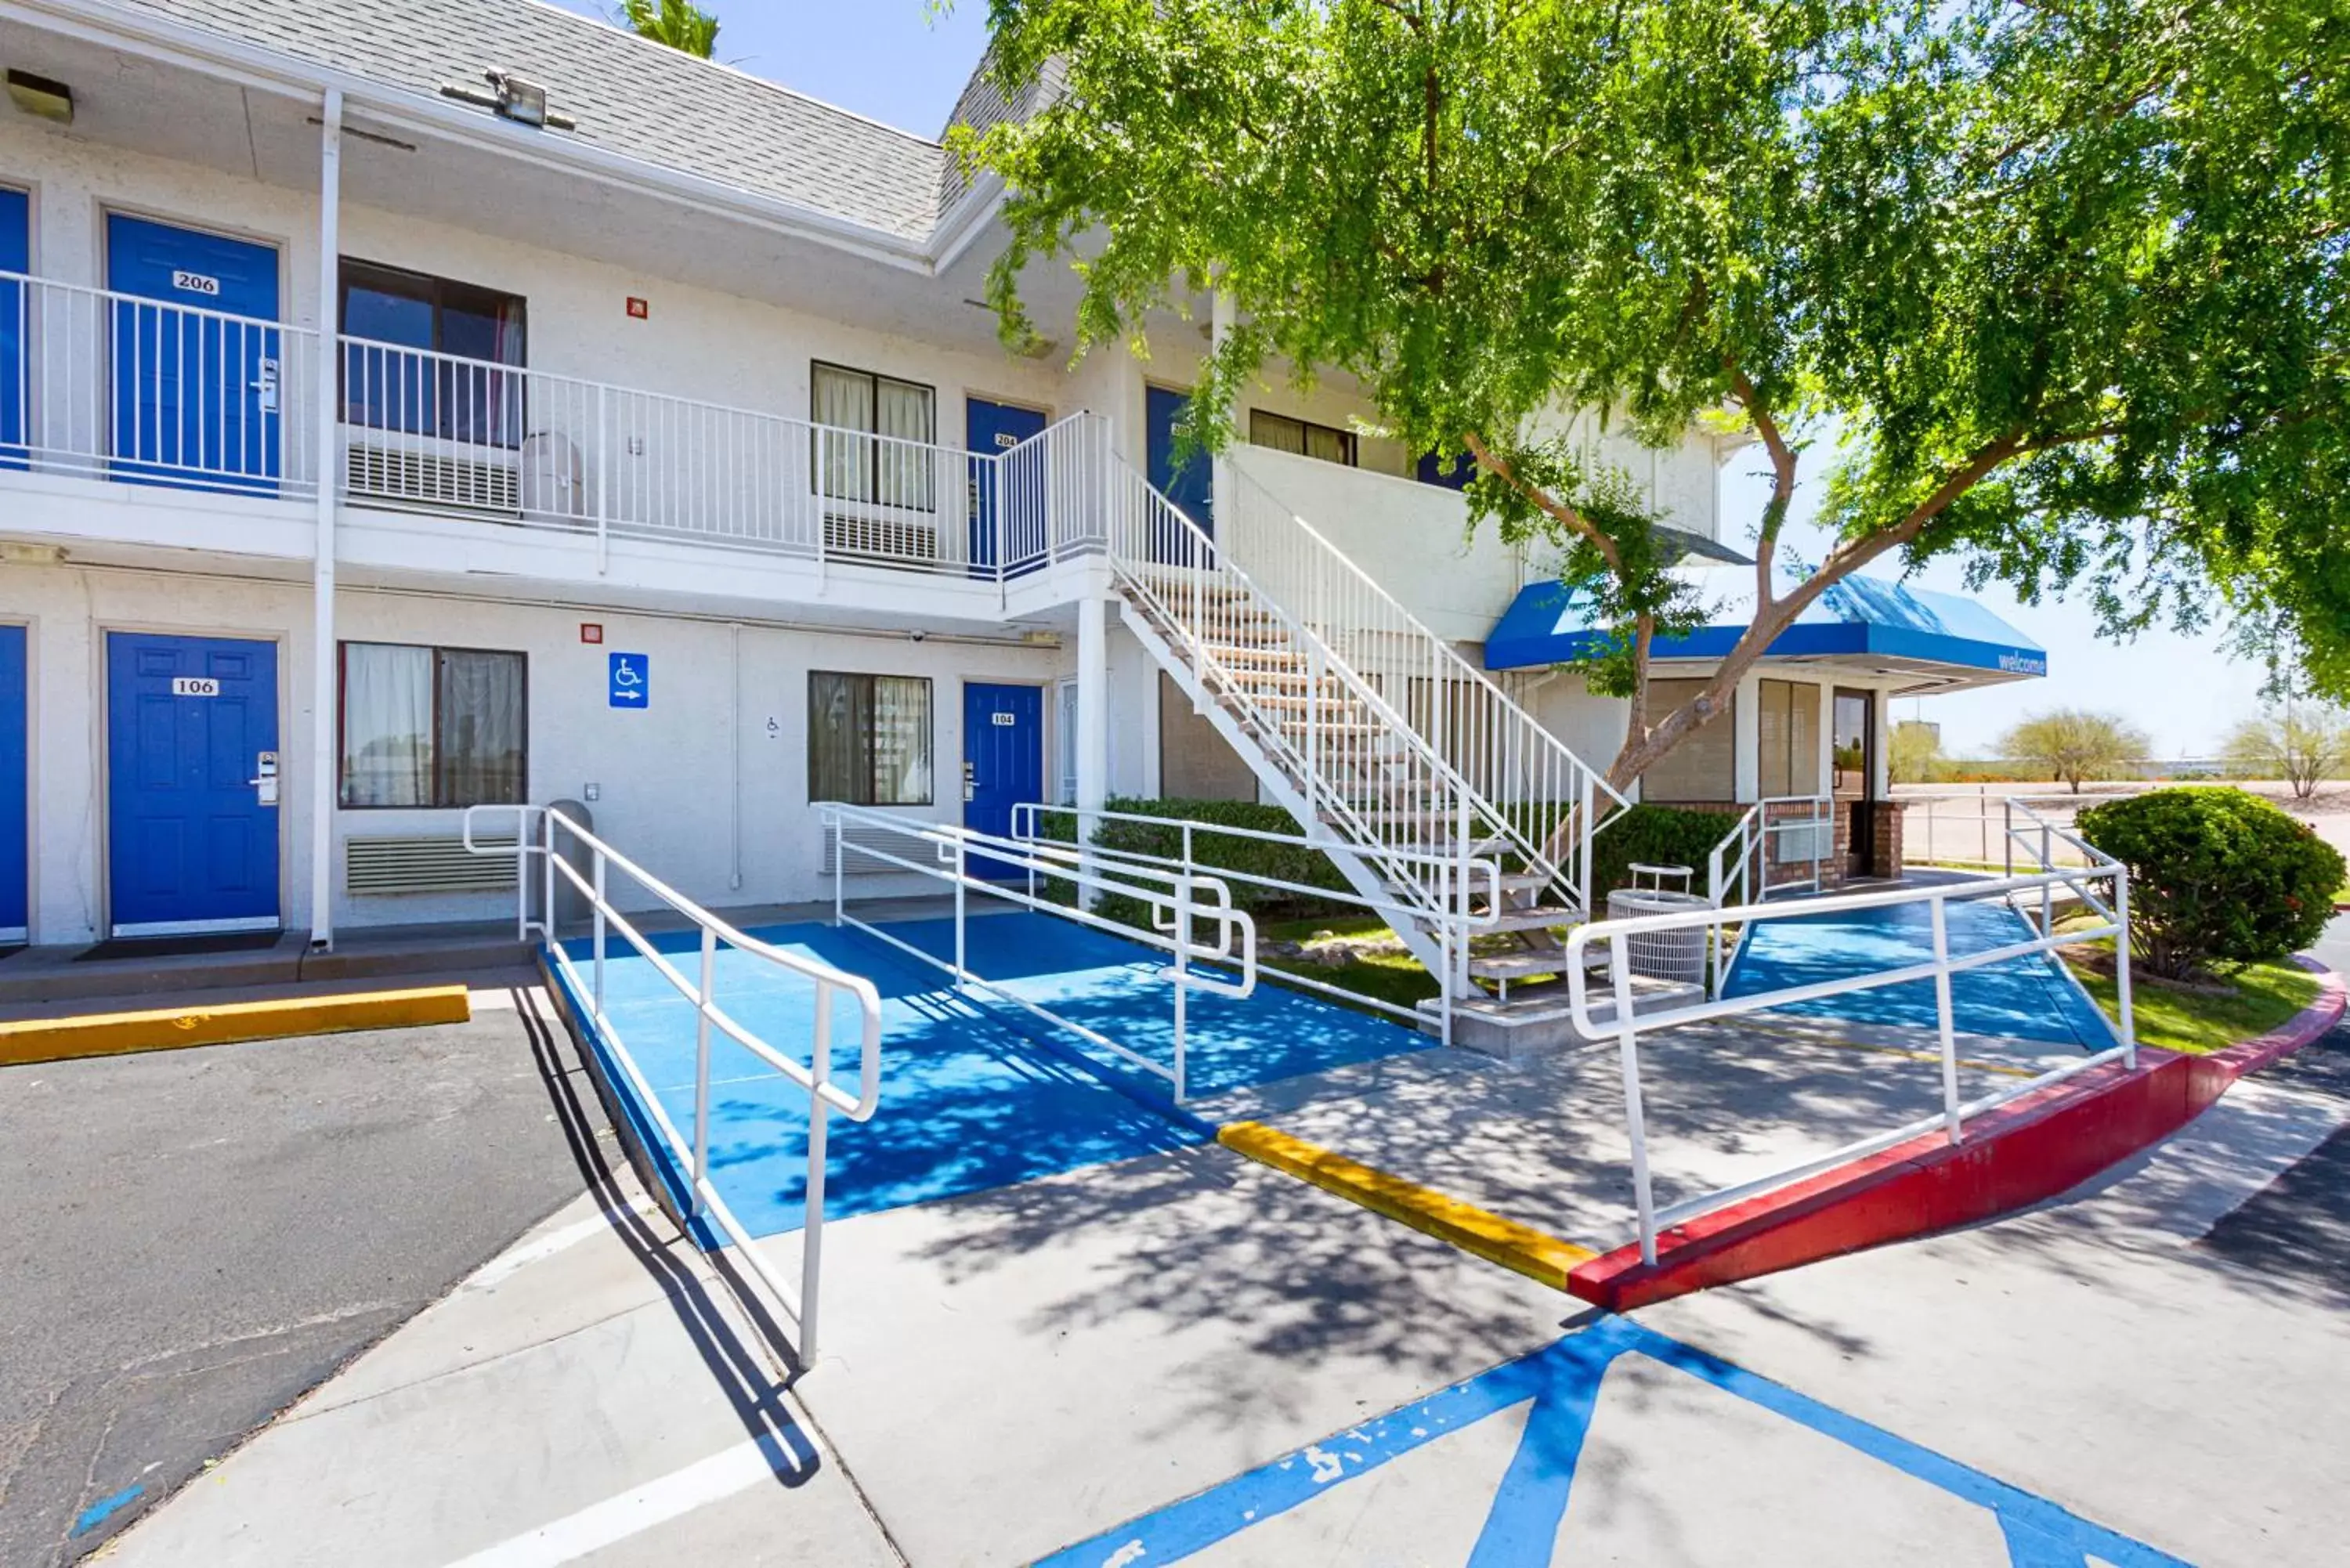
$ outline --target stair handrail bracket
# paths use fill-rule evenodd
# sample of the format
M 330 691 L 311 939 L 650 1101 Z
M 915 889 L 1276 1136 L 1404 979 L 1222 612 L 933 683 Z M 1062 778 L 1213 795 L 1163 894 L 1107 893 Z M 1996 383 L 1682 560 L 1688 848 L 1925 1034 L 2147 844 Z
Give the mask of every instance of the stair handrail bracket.
M 584 1006 L 603 1054 L 623 1072 L 675 1165 L 686 1173 L 685 1230 L 702 1246 L 696 1222 L 706 1215 L 742 1261 L 798 1323 L 797 1360 L 812 1367 L 817 1354 L 827 1122 L 834 1112 L 859 1123 L 872 1118 L 880 1104 L 882 1018 L 879 991 L 869 979 L 744 933 L 660 879 L 555 806 L 492 805 L 466 808 L 463 841 L 474 853 L 512 854 L 517 861 L 518 931 L 543 938 L 546 959 L 561 974 L 576 1006 Z M 809 1110 L 801 1277 L 795 1288 L 764 1257 L 710 1177 L 710 1085 L 712 1030 L 732 1040 L 806 1094 Z M 695 1011 L 696 1044 L 694 1108 L 690 1137 L 676 1127 L 605 1006 L 608 945 L 615 931 Z M 764 1040 L 721 1007 L 716 1001 L 716 963 L 723 947 L 815 989 L 806 1063 Z M 608 882 L 615 872 L 698 934 L 696 971 L 691 978 L 614 903 Z M 558 877 L 587 901 L 591 939 L 587 974 L 558 936 L 555 916 Z M 858 1043 L 857 1090 L 851 1095 L 835 1079 L 832 1066 L 837 1002 L 854 1008 Z M 515 812 L 516 838 L 510 846 L 481 846 L 473 836 L 477 813 Z M 542 899 L 536 919 L 529 909 L 529 860 L 538 857 Z M 569 862 L 565 849 L 585 850 L 589 868 L 584 873 Z
M 1576 1031 L 1588 1040 L 1617 1042 L 1642 1262 L 1655 1264 L 1659 1231 L 1939 1130 L 1952 1146 L 1962 1142 L 1969 1119 L 2113 1062 L 2134 1073 L 2139 1061 L 2127 994 L 2127 869 L 2110 859 L 2106 864 L 2005 877 L 1988 877 L 1785 901 L 1710 908 L 1585 923 L 1570 932 L 1566 943 L 1570 1013 Z M 1648 1033 L 1912 981 L 1931 981 L 1936 989 L 1942 1107 L 1929 1116 L 1864 1137 L 1828 1152 L 1659 1210 L 1653 1202 L 1645 1126 L 1640 1039 Z M 1806 917 L 1925 904 L 1931 929 L 1930 960 L 1726 998 L 1696 992 L 1699 998 L 1642 1012 L 1635 1006 L 1632 938 L 1693 931 L 1719 945 L 1724 928 L 1800 914 Z M 1960 1098 L 1951 981 L 1957 973 L 2109 939 L 2116 946 L 2121 1002 L 2112 1044 L 1970 1100 Z M 1948 906 L 1954 900 L 2002 900 L 2012 907 L 2059 885 L 2080 890 L 2096 920 L 2061 930 L 2043 925 L 2027 940 L 1956 956 L 1950 952 Z M 1604 944 L 1612 1009 L 1604 1022 L 1592 1016 L 1587 975 L 1593 944 Z M 2110 899 L 2091 898 L 2084 889 L 2099 881 L 2109 886 Z

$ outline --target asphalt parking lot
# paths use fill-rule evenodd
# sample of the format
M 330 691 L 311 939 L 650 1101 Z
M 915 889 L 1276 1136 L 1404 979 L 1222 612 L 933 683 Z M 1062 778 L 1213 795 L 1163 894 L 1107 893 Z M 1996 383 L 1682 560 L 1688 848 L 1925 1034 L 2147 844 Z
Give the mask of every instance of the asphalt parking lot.
M 558 1113 L 549 1091 L 570 1047 L 514 1005 L 514 992 L 476 985 L 473 1021 L 464 1024 L 218 1046 L 0 1069 L 0 1561 L 16 1568 L 49 1568 L 93 1551 L 311 1387 L 430 1303 L 584 1187 L 602 1124 Z

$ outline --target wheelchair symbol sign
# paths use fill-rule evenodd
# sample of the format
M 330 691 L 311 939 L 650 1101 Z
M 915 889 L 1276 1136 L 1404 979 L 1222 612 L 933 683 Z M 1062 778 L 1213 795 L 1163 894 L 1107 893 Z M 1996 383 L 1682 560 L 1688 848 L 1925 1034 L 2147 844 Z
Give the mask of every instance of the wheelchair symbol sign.
M 611 708 L 643 709 L 649 705 L 650 663 L 648 656 L 635 653 L 613 652 L 608 655 L 608 701 Z

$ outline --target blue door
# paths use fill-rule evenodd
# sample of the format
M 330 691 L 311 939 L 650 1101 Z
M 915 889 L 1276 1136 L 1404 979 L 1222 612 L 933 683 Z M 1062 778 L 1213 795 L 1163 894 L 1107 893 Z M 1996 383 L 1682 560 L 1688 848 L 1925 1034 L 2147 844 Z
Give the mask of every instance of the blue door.
M 278 925 L 277 725 L 276 648 L 265 641 L 116 632 L 107 638 L 109 911 L 113 935 L 269 929 Z
M 133 298 L 117 301 L 112 314 L 112 476 L 134 483 L 182 484 L 212 489 L 275 492 L 280 470 L 280 369 L 278 254 L 271 246 L 115 214 L 107 223 L 108 287 Z
M 1002 559 L 1016 571 L 1033 570 L 1043 562 L 1046 547 L 1044 473 L 1041 461 L 1015 460 L 1010 466 L 972 462 L 972 502 L 969 545 L 973 576 L 993 576 L 998 561 L 999 506 L 1001 510 Z M 1043 431 L 1047 418 L 1037 410 L 972 398 L 966 400 L 966 451 L 975 454 L 1002 454 Z M 996 469 L 998 475 L 991 483 L 989 469 Z
M 27 457 L 26 421 L 27 403 L 26 314 L 31 305 L 24 285 L 9 276 L 0 276 L 0 468 L 25 468 Z M 29 272 L 29 200 L 24 192 L 0 188 L 0 275 L 24 275 Z
M 1151 385 L 1146 388 L 1146 464 L 1149 482 L 1207 535 L 1213 535 L 1211 462 L 1204 452 L 1195 451 L 1179 466 L 1176 461 L 1175 427 L 1189 409 L 1188 396 Z M 1193 545 L 1188 532 L 1171 529 L 1166 541 L 1154 541 L 1154 558 L 1184 565 L 1191 560 Z
M 964 826 L 997 836 L 1009 836 L 1015 805 L 1043 801 L 1043 691 L 1032 686 L 966 683 L 964 687 Z M 1007 864 L 991 859 L 973 859 L 969 866 L 972 875 L 1004 880 L 1024 875 Z
M 0 625 L 0 945 L 20 942 L 26 939 L 28 921 L 28 718 L 26 632 L 25 627 Z

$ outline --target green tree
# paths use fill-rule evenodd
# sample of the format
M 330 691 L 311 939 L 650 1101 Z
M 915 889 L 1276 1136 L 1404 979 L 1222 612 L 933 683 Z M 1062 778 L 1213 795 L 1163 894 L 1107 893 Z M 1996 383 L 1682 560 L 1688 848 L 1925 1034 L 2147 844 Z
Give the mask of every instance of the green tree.
M 2020 766 L 2041 770 L 2067 784 L 2076 794 L 2083 782 L 2127 776 L 2133 763 L 2146 755 L 2150 748 L 2147 736 L 2115 715 L 2064 708 L 2032 716 L 2011 728 L 1997 744 L 2000 756 Z
M 705 60 L 712 57 L 721 25 L 714 15 L 700 10 L 688 0 L 622 0 L 619 19 L 628 29 L 645 38 Z
M 1944 767 L 1938 726 L 1916 721 L 1902 721 L 1894 727 L 1887 761 L 1893 783 L 1918 784 L 1934 782 Z
M 1191 435 L 1221 444 L 1235 389 L 1259 375 L 1349 371 L 1409 450 L 1473 453 L 1472 515 L 1511 538 L 1550 535 L 1613 636 L 1586 678 L 1632 701 L 1628 737 L 1607 772 L 1621 785 L 1729 707 L 1734 682 L 1825 588 L 1869 563 L 1956 557 L 2027 597 L 2080 587 L 2114 633 L 2224 613 L 2291 621 L 2312 648 L 2312 673 L 2350 694 L 2350 534 L 2329 500 L 2350 487 L 2350 380 L 2342 319 L 2350 137 L 2349 0 L 993 0 L 995 68 L 1007 90 L 1055 87 L 1025 120 L 956 133 L 961 152 L 1005 177 L 1010 242 L 989 283 L 1008 341 L 1035 341 L 1020 287 L 1032 263 L 1067 257 L 1079 270 L 1078 352 L 1200 311 L 1211 286 L 1231 296 L 1238 321 L 1202 369 Z M 1750 432 L 1769 467 L 1770 499 L 1745 524 L 1759 563 L 1752 624 L 1696 696 L 1664 712 L 1647 702 L 1649 646 L 1697 615 L 1637 490 L 1564 430 L 1565 408 L 1594 410 L 1660 444 L 1707 423 Z M 1836 543 L 1814 564 L 1782 562 L 1781 534 L 1799 483 L 1809 481 Z
M 2238 777 L 2286 780 L 2297 799 L 2308 800 L 2321 783 L 2338 774 L 2350 760 L 2350 720 L 2336 707 L 2289 701 L 2237 724 L 2224 742 L 2223 755 Z

